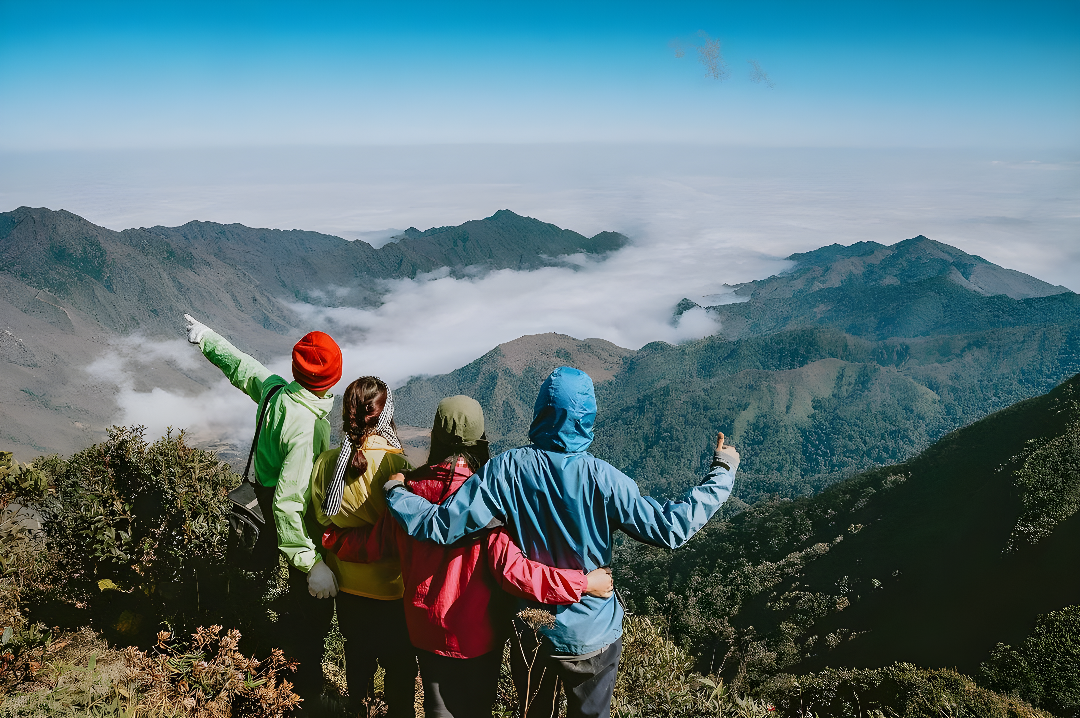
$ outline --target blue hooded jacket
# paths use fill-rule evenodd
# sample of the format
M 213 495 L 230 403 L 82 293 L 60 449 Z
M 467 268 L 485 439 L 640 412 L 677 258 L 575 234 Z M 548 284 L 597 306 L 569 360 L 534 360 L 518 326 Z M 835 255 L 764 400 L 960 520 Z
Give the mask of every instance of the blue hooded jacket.
M 502 521 L 526 557 L 556 567 L 589 571 L 610 564 L 614 532 L 619 529 L 642 542 L 674 549 L 683 544 L 710 519 L 731 492 L 737 465 L 726 467 L 715 461 L 702 484 L 690 490 L 681 501 L 661 503 L 642 495 L 633 479 L 585 451 L 592 442 L 596 407 L 592 381 L 584 372 L 566 366 L 554 370 L 541 387 L 529 436 L 533 444 L 496 455 L 443 504 L 437 505 L 405 490 L 394 490 L 387 495 L 388 509 L 411 536 L 449 545 L 470 533 L 484 529 L 494 520 Z M 578 604 L 542 607 L 555 612 L 556 627 L 542 630 L 557 654 L 582 655 L 601 649 L 621 637 L 623 609 L 615 596 L 605 599 L 586 595 Z M 541 606 L 521 599 L 521 608 Z

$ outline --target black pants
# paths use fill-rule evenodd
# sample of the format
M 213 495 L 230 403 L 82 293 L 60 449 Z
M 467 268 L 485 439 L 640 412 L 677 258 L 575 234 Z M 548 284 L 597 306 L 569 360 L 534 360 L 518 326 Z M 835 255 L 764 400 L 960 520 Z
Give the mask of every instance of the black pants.
M 334 599 L 317 599 L 308 593 L 307 574 L 290 566 L 289 571 L 289 592 L 279 604 L 281 608 L 275 630 L 278 639 L 276 643 L 288 657 L 300 662 L 295 674 L 285 674 L 284 677 L 294 683 L 296 693 L 306 700 L 304 705 L 315 704 L 323 689 L 322 659 L 325 651 L 325 640 L 331 628 L 334 611 Z
M 514 636 L 511 646 L 511 670 L 518 696 L 520 714 L 527 718 L 557 718 L 559 711 L 558 699 L 561 688 L 565 693 L 568 705 L 567 718 L 609 718 L 612 698 L 622 646 L 620 638 L 593 657 L 585 659 L 556 659 L 546 654 L 551 644 L 538 645 L 528 630 L 524 637 Z
M 490 718 L 495 701 L 502 659 L 502 648 L 479 657 L 467 659 L 452 658 L 422 650 L 417 650 L 424 693 L 425 718 Z
M 350 705 L 358 710 L 363 701 L 372 698 L 377 663 L 381 663 L 385 671 L 384 697 L 388 706 L 387 718 L 414 718 L 415 682 L 417 667 L 415 651 L 409 639 L 405 619 L 402 600 L 381 600 L 357 596 L 339 591 L 336 598 L 339 628 L 345 640 L 346 679 L 349 687 Z

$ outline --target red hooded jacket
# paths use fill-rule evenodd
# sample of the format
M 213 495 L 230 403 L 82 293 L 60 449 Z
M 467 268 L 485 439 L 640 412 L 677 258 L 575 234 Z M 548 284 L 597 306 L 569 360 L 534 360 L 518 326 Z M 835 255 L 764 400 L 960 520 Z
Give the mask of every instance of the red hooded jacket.
M 322 544 L 346 562 L 365 563 L 399 555 L 404 583 L 404 608 L 411 641 L 419 649 L 455 658 L 474 658 L 500 648 L 503 640 L 492 605 L 500 589 L 515 596 L 551 604 L 575 604 L 587 589 L 587 577 L 583 571 L 555 568 L 527 559 L 502 527 L 482 532 L 449 547 L 410 538 L 388 511 L 373 526 L 342 528 L 332 525 L 323 533 Z M 452 471 L 446 464 L 422 468 L 410 478 L 409 490 L 433 503 L 441 503 L 454 493 L 473 472 L 462 459 Z

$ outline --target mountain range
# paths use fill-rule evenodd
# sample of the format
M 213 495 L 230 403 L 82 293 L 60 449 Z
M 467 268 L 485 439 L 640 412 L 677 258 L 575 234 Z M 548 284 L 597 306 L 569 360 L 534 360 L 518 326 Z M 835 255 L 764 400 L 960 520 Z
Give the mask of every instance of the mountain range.
M 716 429 L 722 429 L 746 454 L 734 506 L 772 494 L 792 497 L 811 494 L 851 473 L 908 459 L 948 432 L 1051 387 L 1080 370 L 1080 295 L 920 236 L 888 246 L 867 242 L 792 255 L 789 271 L 732 288 L 740 302 L 703 308 L 717 321 L 717 334 L 675 346 L 656 341 L 635 351 L 600 340 L 545 334 L 515 340 L 444 376 L 415 378 L 397 391 L 399 420 L 414 427 L 427 427 L 439 397 L 457 393 L 474 395 L 487 409 L 489 435 L 496 450 L 525 442 L 537 386 L 559 364 L 577 365 L 594 375 L 601 409 L 593 450 L 660 495 L 679 491 L 695 482 Z M 302 323 L 294 308 L 298 302 L 328 306 L 372 306 L 386 289 L 381 280 L 438 270 L 467 274 L 502 268 L 526 269 L 560 263 L 567 253 L 615 251 L 629 240 L 611 231 L 591 238 L 504 210 L 460 226 L 406 231 L 382 248 L 311 232 L 260 229 L 204 222 L 113 232 L 64 211 L 22 208 L 0 216 L 0 357 L 7 365 L 0 383 L 0 440 L 23 452 L 68 451 L 96 439 L 115 413 L 112 386 L 97 382 L 83 370 L 118 337 L 178 337 L 176 317 L 188 307 L 259 357 L 285 355 Z M 164 385 L 195 394 L 217 378 L 210 367 L 185 368 L 161 360 L 131 379 L 137 392 Z M 695 304 L 687 298 L 673 309 L 673 321 Z
M 600 409 L 592 451 L 627 472 L 648 490 L 667 496 L 692 486 L 709 457 L 710 440 L 720 428 L 745 452 L 736 498 L 749 503 L 770 494 L 793 497 L 812 493 L 851 473 L 908 459 L 946 433 L 1024 399 L 1044 393 L 1080 369 L 1080 295 L 919 236 L 888 247 L 871 243 L 822 249 L 788 258 L 796 264 L 786 273 L 735 288 L 746 301 L 707 308 L 720 324 L 718 334 L 674 346 L 657 341 L 633 352 L 596 339 L 580 341 L 556 335 L 527 337 L 502 345 L 472 363 L 445 376 L 414 378 L 397 392 L 403 420 L 418 427 L 429 423 L 438 397 L 467 392 L 487 407 L 489 435 L 498 450 L 526 442 L 536 388 L 549 371 L 560 364 L 575 365 L 594 376 Z M 674 314 L 692 308 L 683 299 Z M 1017 296 L 989 293 L 1001 288 Z
M 191 222 L 180 227 L 153 227 L 115 231 L 100 227 L 70 212 L 26 207 L 0 214 L 0 386 L 0 442 L 24 459 L 39 453 L 70 452 L 101 439 L 116 415 L 115 387 L 86 373 L 85 368 L 106 354 L 112 340 L 178 339 L 181 314 L 188 310 L 261 358 L 286 355 L 306 322 L 294 308 L 300 302 L 322 306 L 371 306 L 381 301 L 386 281 L 438 270 L 473 275 L 495 269 L 529 269 L 562 264 L 566 255 L 581 253 L 606 254 L 628 243 L 624 235 L 605 231 L 590 238 L 504 209 L 485 219 L 421 232 L 411 228 L 378 249 L 363 242 L 298 230 L 255 229 L 236 224 Z M 138 392 L 165 385 L 186 393 L 196 393 L 217 379 L 212 367 L 185 368 L 162 360 L 145 365 L 132 380 Z

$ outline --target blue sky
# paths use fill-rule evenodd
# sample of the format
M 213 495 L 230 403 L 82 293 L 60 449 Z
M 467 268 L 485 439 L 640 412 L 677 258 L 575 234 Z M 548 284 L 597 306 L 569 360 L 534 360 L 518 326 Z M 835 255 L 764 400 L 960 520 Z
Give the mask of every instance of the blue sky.
M 967 2 L 552 3 L 18 2 L 3 0 L 0 5 L 0 150 L 33 150 L 141 147 L 402 144 L 482 142 L 686 142 L 765 146 L 1077 148 L 1080 134 L 1080 4 Z M 694 49 L 703 42 L 700 31 L 719 41 L 731 77 L 721 82 L 709 79 Z M 749 81 L 751 59 L 767 72 L 774 87 Z M 678 37 L 688 50 L 678 59 L 668 43 Z

